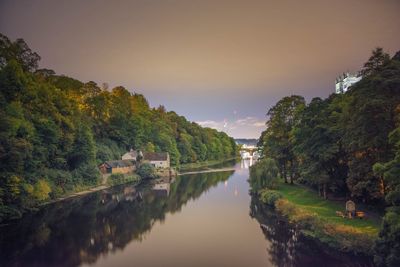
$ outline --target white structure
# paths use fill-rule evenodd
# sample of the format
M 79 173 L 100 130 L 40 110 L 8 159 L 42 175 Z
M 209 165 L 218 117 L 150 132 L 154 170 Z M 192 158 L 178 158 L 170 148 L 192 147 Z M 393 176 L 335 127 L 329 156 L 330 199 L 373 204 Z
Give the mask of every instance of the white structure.
M 157 168 L 170 168 L 170 158 L 169 153 L 165 152 L 144 152 L 143 155 L 143 162 L 145 162 L 150 164 Z
M 122 160 L 132 160 L 136 161 L 138 154 L 139 153 L 135 150 L 131 149 L 130 151 L 126 153 L 122 156 Z
M 344 74 L 336 79 L 335 84 L 335 92 L 338 94 L 347 92 L 348 88 L 362 79 L 362 76 L 360 75 L 355 75 L 348 73 L 344 73 Z
M 243 159 L 247 159 L 251 158 L 251 156 L 250 152 L 244 151 L 240 151 L 241 157 Z
M 160 183 L 156 183 L 153 187 L 153 192 L 154 190 L 156 194 L 160 196 L 168 196 L 170 192 L 170 183 L 162 182 Z

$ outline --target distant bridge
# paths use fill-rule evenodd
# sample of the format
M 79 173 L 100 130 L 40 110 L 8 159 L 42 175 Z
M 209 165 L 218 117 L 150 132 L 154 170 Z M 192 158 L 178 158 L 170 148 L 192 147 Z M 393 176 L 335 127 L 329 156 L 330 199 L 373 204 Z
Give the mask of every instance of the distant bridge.
M 245 146 L 244 144 L 240 150 L 240 154 L 242 159 L 258 159 L 259 155 L 258 151 L 258 147 L 254 146 Z

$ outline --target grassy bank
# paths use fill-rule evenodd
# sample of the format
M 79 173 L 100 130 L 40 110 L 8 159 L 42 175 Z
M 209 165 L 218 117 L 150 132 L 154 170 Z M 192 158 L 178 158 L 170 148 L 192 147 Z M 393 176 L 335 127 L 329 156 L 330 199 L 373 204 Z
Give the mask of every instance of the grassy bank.
M 229 158 L 218 160 L 212 160 L 199 162 L 182 164 L 176 169 L 181 172 L 196 170 L 199 170 L 206 169 L 210 167 L 214 167 L 217 165 L 219 165 L 229 161 L 232 161 L 238 159 L 235 157 L 231 157 L 233 158 Z
M 371 217 L 364 219 L 353 219 L 343 218 L 336 215 L 336 211 L 344 211 L 345 207 L 345 202 L 339 201 L 325 200 L 318 196 L 316 192 L 302 186 L 279 183 L 276 190 L 260 190 L 260 199 L 265 203 L 274 206 L 278 212 L 285 216 L 291 222 L 297 225 L 302 232 L 306 235 L 315 238 L 328 245 L 344 251 L 348 251 L 358 253 L 371 254 L 374 242 L 377 237 L 380 225 L 380 220 Z

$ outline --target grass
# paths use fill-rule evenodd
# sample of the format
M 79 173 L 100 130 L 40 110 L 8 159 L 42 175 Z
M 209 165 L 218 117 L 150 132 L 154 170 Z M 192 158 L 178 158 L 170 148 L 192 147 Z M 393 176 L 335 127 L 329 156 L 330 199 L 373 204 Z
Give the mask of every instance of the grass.
M 372 217 L 361 219 L 356 219 L 343 218 L 336 215 L 336 211 L 345 211 L 345 202 L 341 201 L 326 200 L 322 198 L 314 191 L 309 188 L 298 185 L 292 185 L 279 182 L 277 190 L 263 189 L 259 191 L 260 200 L 266 204 L 273 207 L 290 222 L 297 226 L 298 229 L 305 235 L 318 240 L 326 244 L 331 247 L 347 252 L 360 253 L 367 255 L 373 255 L 373 249 L 380 227 L 380 219 Z
M 185 171 L 200 170 L 215 166 L 226 162 L 229 161 L 236 159 L 237 158 L 233 157 L 231 158 L 216 160 L 212 160 L 199 162 L 182 164 L 177 168 L 180 172 Z
M 381 221 L 372 215 L 365 219 L 353 219 L 343 218 L 336 215 L 336 211 L 345 211 L 345 202 L 340 201 L 326 200 L 318 196 L 318 194 L 310 189 L 303 186 L 286 184 L 280 181 L 278 190 L 283 196 L 286 199 L 300 208 L 313 213 L 317 214 L 317 216 L 333 224 L 348 225 L 356 228 L 362 232 L 375 235 L 378 233 Z

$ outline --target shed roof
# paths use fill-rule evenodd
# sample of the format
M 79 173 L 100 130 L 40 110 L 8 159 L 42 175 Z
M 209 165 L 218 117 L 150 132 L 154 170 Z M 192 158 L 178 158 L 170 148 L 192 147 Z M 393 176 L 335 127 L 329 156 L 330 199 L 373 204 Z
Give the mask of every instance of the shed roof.
M 136 159 L 138 155 L 138 152 L 135 150 L 131 149 L 131 150 L 123 155 L 123 156 L 128 155 L 129 155 L 133 158 Z

